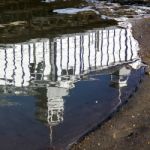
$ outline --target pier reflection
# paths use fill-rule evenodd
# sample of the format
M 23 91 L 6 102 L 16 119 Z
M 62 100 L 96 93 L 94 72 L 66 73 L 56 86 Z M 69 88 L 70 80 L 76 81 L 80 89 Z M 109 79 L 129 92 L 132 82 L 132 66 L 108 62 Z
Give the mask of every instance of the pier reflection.
M 0 77 L 0 95 L 7 96 L 33 95 L 36 99 L 36 109 L 35 113 L 36 117 L 39 121 L 47 123 L 49 127 L 49 131 L 50 145 L 58 147 L 58 148 L 65 147 L 76 140 L 82 135 L 105 119 L 119 106 L 128 98 L 138 84 L 143 74 L 143 70 L 141 66 L 141 60 L 138 54 L 139 47 L 137 41 L 133 38 L 131 29 L 114 28 L 116 29 L 107 28 L 109 29 L 98 29 L 92 30 L 82 33 L 70 34 L 64 35 L 50 39 L 46 38 L 42 39 L 33 39 L 26 42 L 13 44 L 2 44 L 0 47 L 0 64 L 1 68 Z

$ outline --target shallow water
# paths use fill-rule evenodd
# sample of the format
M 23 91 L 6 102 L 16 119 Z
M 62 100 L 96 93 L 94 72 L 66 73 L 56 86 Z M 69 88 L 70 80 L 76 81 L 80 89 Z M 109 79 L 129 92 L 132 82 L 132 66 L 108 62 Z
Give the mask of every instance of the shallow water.
M 66 34 L 51 39 L 47 38 L 32 39 L 26 42 L 11 44 L 1 44 L 0 49 L 0 121 L 0 149 L 7 150 L 25 150 L 30 149 L 34 150 L 43 149 L 43 150 L 54 147 L 60 149 L 64 149 L 70 146 L 70 144 L 78 140 L 83 135 L 103 121 L 134 93 L 138 86 L 144 74 L 144 69 L 141 65 L 141 60 L 138 55 L 139 47 L 137 41 L 133 38 L 131 28 L 126 29 L 114 27 L 113 28 L 97 29 L 90 30 L 83 33 Z
M 101 123 L 107 118 L 136 91 L 139 84 L 144 74 L 144 67 L 141 66 L 141 59 L 138 55 L 139 47 L 137 42 L 133 37 L 130 26 L 125 26 L 128 28 L 120 28 L 116 27 L 92 29 L 81 33 L 65 34 L 52 38 L 48 38 L 54 36 L 48 33 L 43 36 L 39 35 L 38 37 L 48 37 L 46 38 L 37 38 L 18 43 L 12 38 L 13 43 L 5 44 L 10 42 L 3 39 L 6 43 L 0 44 L 0 134 L 0 149 L 5 150 L 38 150 L 54 148 L 59 149 L 65 149 L 78 140 L 82 136 Z M 0 27 L 2 32 L 4 30 L 7 34 L 1 35 L 2 39 L 12 34 L 19 33 L 12 29 L 12 27 L 16 29 L 25 29 L 26 25 L 26 21 L 30 24 L 38 20 L 42 22 L 41 27 L 44 23 L 42 19 L 55 14 L 51 12 L 57 13 L 74 14 L 87 10 L 93 11 L 93 7 L 88 7 L 81 4 L 76 8 L 72 8 L 72 5 L 65 4 L 64 6 L 55 7 L 48 3 L 56 0 L 46 0 L 47 4 L 35 1 L 21 1 L 16 4 L 15 0 L 10 0 L 11 3 L 1 3 Z M 96 2 L 97 10 L 104 6 L 107 8 L 122 7 L 117 4 L 108 4 Z M 30 36 L 22 39 L 29 39 Z M 134 10 L 138 7 L 133 6 Z M 148 10 L 142 7 L 140 9 Z M 105 17 L 110 14 L 103 15 Z M 46 24 L 46 27 L 51 26 Z

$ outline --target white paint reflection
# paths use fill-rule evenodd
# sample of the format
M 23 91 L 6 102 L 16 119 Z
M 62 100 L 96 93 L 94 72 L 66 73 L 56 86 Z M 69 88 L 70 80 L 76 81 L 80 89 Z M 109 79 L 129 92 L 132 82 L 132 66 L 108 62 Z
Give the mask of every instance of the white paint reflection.
M 57 1 L 59 0 L 42 0 L 42 2 L 48 3 Z M 65 1 L 67 0 L 62 0 Z
M 39 81 L 45 81 L 54 82 L 61 85 L 62 78 L 72 78 L 68 80 L 76 80 L 82 75 L 87 74 L 92 71 L 106 69 L 113 66 L 133 61 L 139 59 L 138 52 L 139 49 L 137 41 L 133 37 L 130 29 L 110 29 L 108 30 L 95 30 L 89 31 L 85 33 L 66 35 L 52 39 L 36 39 L 23 43 L 14 44 L 6 45 L 6 47 L 0 49 L 0 62 L 1 66 L 0 79 L 0 85 L 5 85 L 10 84 L 16 87 L 23 87 L 34 86 L 32 83 Z

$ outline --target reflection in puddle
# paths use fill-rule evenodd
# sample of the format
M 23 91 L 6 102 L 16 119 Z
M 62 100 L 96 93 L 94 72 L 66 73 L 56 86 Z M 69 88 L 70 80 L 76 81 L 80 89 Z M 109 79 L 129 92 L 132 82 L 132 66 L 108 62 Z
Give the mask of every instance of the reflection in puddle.
M 44 0 L 41 2 L 45 2 L 48 3 L 58 1 L 56 0 Z
M 29 41 L 25 43 L 11 44 L 7 44 L 6 48 L 2 48 L 0 52 L 0 63 L 2 67 L 0 74 L 1 82 L 0 84 L 9 84 L 13 85 L 17 87 L 24 87 L 29 86 L 30 82 L 34 84 L 37 81 L 41 81 L 41 80 L 53 82 L 53 81 L 57 84 L 64 84 L 64 87 L 70 81 L 66 82 L 67 78 L 72 78 L 71 84 L 77 80 L 80 79 L 80 75 L 85 75 L 92 71 L 101 70 L 121 64 L 130 62 L 139 59 L 138 52 L 139 48 L 137 43 L 132 36 L 130 29 L 111 29 L 109 30 L 96 30 L 81 34 L 66 35 L 52 39 L 34 39 Z M 66 78 L 66 81 L 61 79 Z
M 92 11 L 98 14 L 99 14 L 96 10 L 92 9 L 90 8 L 92 7 L 85 7 L 81 8 L 70 8 L 60 9 L 56 9 L 52 11 L 59 14 L 76 14 L 82 12 L 88 11 Z
M 15 149 L 22 149 L 22 145 L 24 145 L 24 150 L 28 148 L 33 150 L 53 146 L 59 148 L 67 147 L 71 143 L 75 141 L 82 135 L 94 127 L 105 119 L 132 94 L 134 90 L 138 85 L 140 80 L 143 75 L 144 70 L 141 66 L 141 60 L 138 55 L 139 46 L 137 42 L 133 37 L 130 29 L 123 29 L 117 28 L 115 29 L 98 29 L 76 34 L 64 35 L 51 39 L 33 39 L 27 42 L 21 43 L 2 45 L 0 49 L 0 64 L 1 68 L 0 77 L 0 98 L 4 100 L 11 99 L 11 101 L 21 105 L 17 105 L 9 107 L 6 105 L 0 109 L 0 118 L 3 124 L 0 123 L 0 131 L 3 131 L 5 135 L 2 140 L 2 136 L 0 133 L 0 144 L 3 150 L 8 149 L 8 144 Z M 10 121 L 14 128 L 10 127 Z M 15 141 L 11 139 L 13 134 Z M 6 114 L 7 111 L 12 113 Z M 9 138 L 9 144 L 7 142 Z

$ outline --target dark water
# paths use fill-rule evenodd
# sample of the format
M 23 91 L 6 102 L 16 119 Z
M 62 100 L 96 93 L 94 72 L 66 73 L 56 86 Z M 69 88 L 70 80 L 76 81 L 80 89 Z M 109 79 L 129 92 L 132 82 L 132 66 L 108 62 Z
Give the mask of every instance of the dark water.
M 84 134 L 103 121 L 134 93 L 138 86 L 144 74 L 144 69 L 141 65 L 141 60 L 138 55 L 138 51 L 139 49 L 137 41 L 133 38 L 131 29 L 111 28 L 107 28 L 105 29 L 95 29 L 82 33 L 68 34 L 53 38 L 54 39 L 44 38 L 32 39 L 23 43 L 9 44 L 1 43 L 0 50 L 0 134 L 0 149 L 5 150 L 43 150 L 54 147 L 60 149 L 64 149 L 66 148 Z

